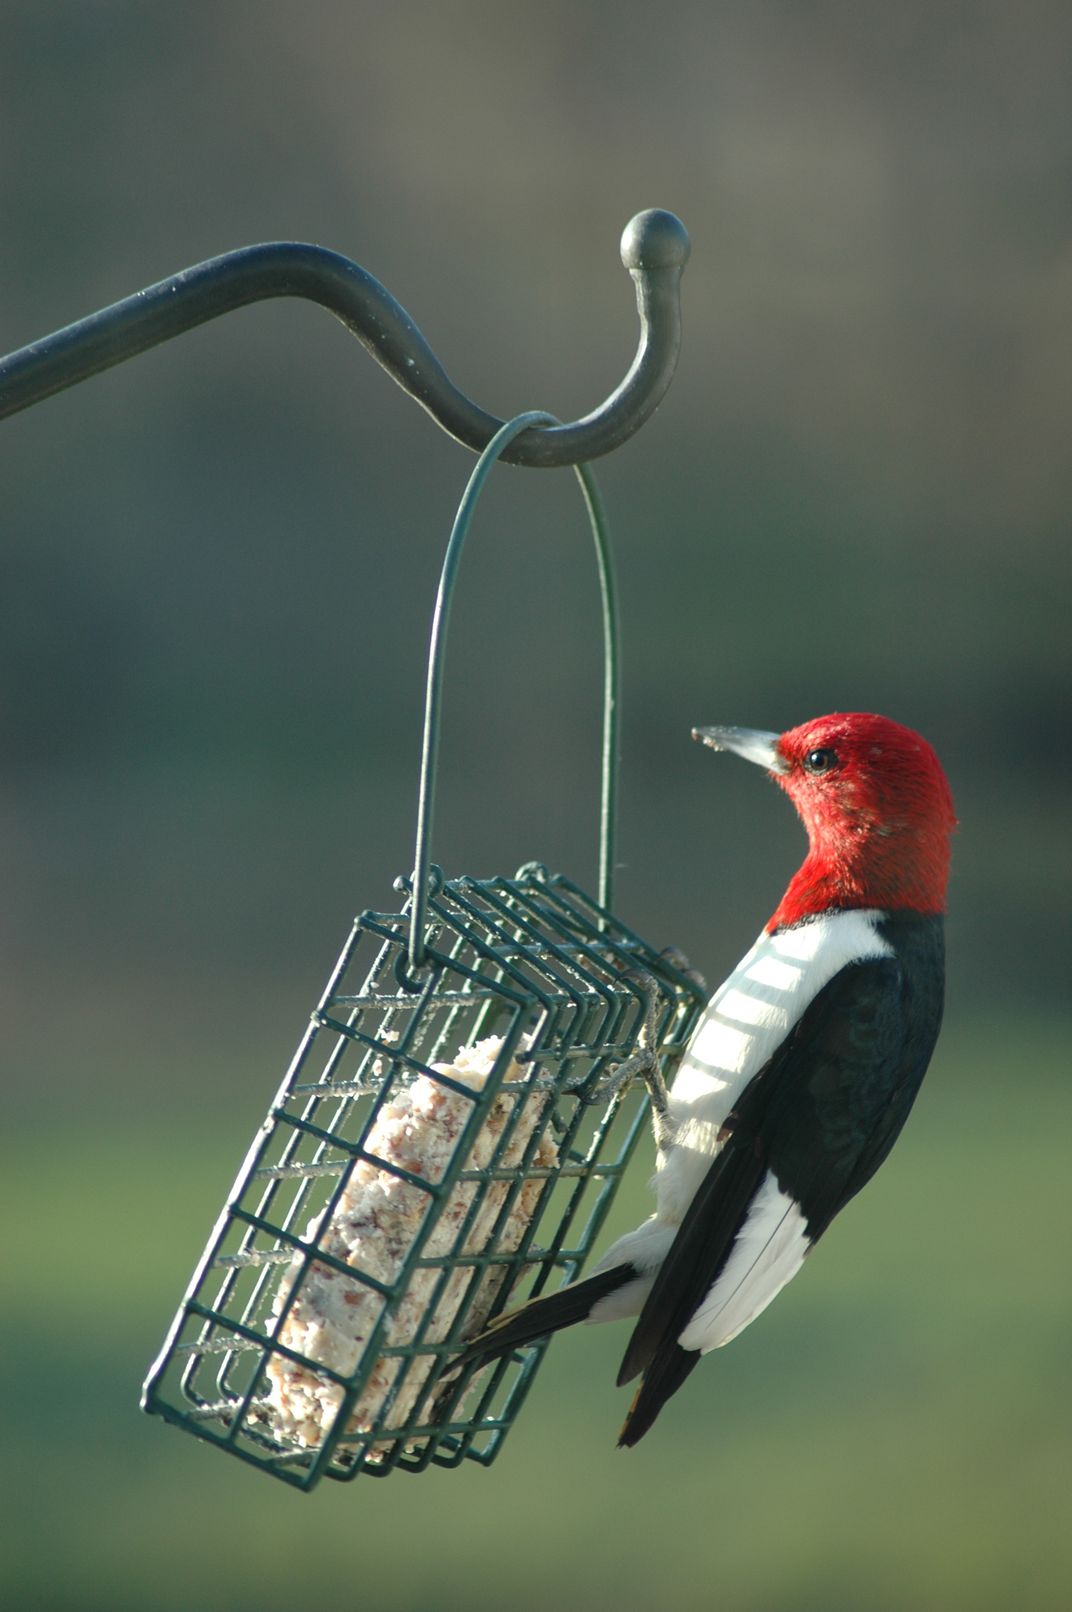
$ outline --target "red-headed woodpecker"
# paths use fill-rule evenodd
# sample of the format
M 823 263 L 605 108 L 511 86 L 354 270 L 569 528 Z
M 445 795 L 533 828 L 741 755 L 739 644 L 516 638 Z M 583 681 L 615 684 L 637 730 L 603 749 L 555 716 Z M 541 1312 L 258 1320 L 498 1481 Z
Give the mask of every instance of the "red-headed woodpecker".
M 651 1077 L 657 1156 L 654 1215 L 612 1245 L 589 1276 L 501 1317 L 467 1348 L 459 1364 L 491 1359 L 575 1322 L 636 1318 L 617 1382 L 642 1379 L 618 1442 L 635 1445 L 702 1355 L 727 1343 L 759 1315 L 797 1271 L 828 1225 L 884 1161 L 905 1122 L 932 1054 L 942 1015 L 944 972 L 943 916 L 954 811 L 948 783 L 932 748 L 913 731 L 877 715 L 855 713 L 824 716 L 781 734 L 715 726 L 693 730 L 695 739 L 763 766 L 790 796 L 808 832 L 809 852 L 756 943 L 712 998 L 693 1034 L 668 1093 Z

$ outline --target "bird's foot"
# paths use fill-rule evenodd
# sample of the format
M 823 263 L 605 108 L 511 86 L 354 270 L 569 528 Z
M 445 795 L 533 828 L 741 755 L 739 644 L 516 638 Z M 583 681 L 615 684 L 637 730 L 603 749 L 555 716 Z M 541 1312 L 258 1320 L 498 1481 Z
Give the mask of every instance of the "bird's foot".
M 660 956 L 673 968 L 699 989 L 705 996 L 709 994 L 709 989 L 703 974 L 692 966 L 687 956 L 680 948 L 671 945 L 662 949 Z
M 669 1108 L 669 1097 L 662 1073 L 659 1052 L 658 1017 L 662 994 L 656 980 L 648 971 L 637 968 L 627 976 L 640 987 L 645 999 L 644 1018 L 638 1038 L 637 1050 L 616 1066 L 611 1077 L 611 1089 L 617 1090 L 634 1078 L 643 1079 L 651 1102 L 653 1129 L 657 1146 L 662 1148 L 673 1132 Z

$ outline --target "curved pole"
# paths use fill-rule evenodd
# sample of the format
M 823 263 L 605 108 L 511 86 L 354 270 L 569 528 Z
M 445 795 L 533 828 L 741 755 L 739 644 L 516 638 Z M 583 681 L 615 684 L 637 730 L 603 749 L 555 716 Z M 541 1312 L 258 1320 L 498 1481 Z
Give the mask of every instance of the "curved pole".
M 14 413 L 179 334 L 241 306 L 271 297 L 299 295 L 321 304 L 340 319 L 385 370 L 454 438 L 477 453 L 484 449 L 504 423 L 475 404 L 453 384 L 412 319 L 375 278 L 344 256 L 310 244 L 279 242 L 239 249 L 183 271 L 0 359 L 0 419 Z M 505 461 L 532 467 L 558 467 L 594 459 L 615 449 L 644 423 L 664 396 L 676 366 L 681 332 L 679 282 L 689 251 L 688 234 L 673 213 L 651 209 L 636 216 L 626 228 L 621 243 L 622 258 L 636 284 L 641 333 L 637 354 L 623 382 L 597 409 L 573 423 L 526 429 L 501 455 Z

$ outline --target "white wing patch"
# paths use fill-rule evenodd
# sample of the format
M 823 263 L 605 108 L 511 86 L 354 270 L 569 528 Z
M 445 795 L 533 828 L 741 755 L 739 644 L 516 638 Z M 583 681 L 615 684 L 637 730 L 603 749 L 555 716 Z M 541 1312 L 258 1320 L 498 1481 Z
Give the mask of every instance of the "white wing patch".
M 876 930 L 877 910 L 840 910 L 775 934 L 764 932 L 712 998 L 693 1033 L 670 1091 L 670 1114 L 675 1126 L 674 1141 L 658 1157 L 655 1184 L 658 1218 L 665 1223 L 679 1224 L 719 1147 L 719 1130 L 740 1094 L 774 1052 L 821 989 L 846 965 L 860 960 L 890 955 L 891 948 Z
M 877 932 L 878 911 L 850 909 L 833 912 L 774 934 L 764 933 L 712 997 L 690 1040 L 671 1091 L 673 1107 L 685 1112 L 696 1107 L 704 1111 L 704 1118 L 723 1118 L 738 1094 L 772 1053 L 820 990 L 848 963 L 891 954 L 891 947 Z
M 773 1173 L 769 1171 L 752 1201 L 749 1212 L 722 1271 L 678 1339 L 683 1348 L 706 1353 L 729 1342 L 756 1317 L 799 1270 L 811 1245 L 799 1205 L 780 1189 Z

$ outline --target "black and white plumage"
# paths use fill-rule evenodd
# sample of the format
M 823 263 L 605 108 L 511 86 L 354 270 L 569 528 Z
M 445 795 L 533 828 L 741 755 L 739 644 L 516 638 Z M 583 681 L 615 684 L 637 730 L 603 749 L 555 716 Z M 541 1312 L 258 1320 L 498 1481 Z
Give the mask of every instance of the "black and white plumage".
M 944 978 L 943 905 L 953 813 L 948 787 L 933 751 L 917 735 L 883 718 L 856 714 L 822 718 L 780 736 L 733 729 L 698 729 L 697 737 L 765 765 L 792 797 L 809 831 L 809 854 L 768 925 L 710 1002 L 691 1039 L 668 1094 L 656 1092 L 655 1213 L 610 1246 L 589 1276 L 500 1318 L 469 1346 L 458 1364 L 491 1359 L 577 1321 L 635 1320 L 617 1382 L 643 1379 L 620 1435 L 621 1444 L 634 1445 L 703 1355 L 726 1344 L 748 1326 L 797 1272 L 828 1224 L 882 1164 L 904 1123 L 930 1060 L 941 1022 Z

